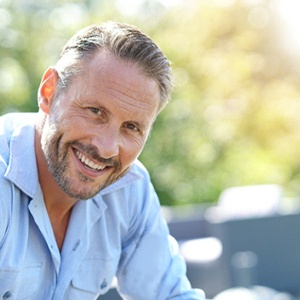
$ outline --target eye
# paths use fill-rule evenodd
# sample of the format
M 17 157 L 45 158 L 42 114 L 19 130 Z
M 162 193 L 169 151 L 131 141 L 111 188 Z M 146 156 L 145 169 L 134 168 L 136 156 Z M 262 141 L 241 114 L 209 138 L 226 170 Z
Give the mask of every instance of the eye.
M 99 109 L 94 107 L 89 107 L 88 109 L 93 113 L 97 115 L 101 115 L 102 113 L 103 112 Z
M 132 123 L 129 123 L 125 125 L 126 128 L 132 131 L 139 131 L 139 129 L 136 125 Z

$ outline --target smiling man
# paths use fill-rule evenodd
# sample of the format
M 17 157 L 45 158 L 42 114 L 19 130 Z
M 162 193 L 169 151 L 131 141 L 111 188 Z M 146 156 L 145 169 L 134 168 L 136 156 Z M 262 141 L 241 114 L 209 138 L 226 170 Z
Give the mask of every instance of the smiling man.
M 66 45 L 57 64 L 46 71 L 42 79 L 38 93 L 39 112 L 8 114 L 0 118 L 0 294 L 3 299 L 66 299 L 77 300 L 94 299 L 107 292 L 114 277 L 118 278 L 118 290 L 124 299 L 148 300 L 179 299 L 205 299 L 202 291 L 191 288 L 185 274 L 185 265 L 160 213 L 159 202 L 146 170 L 137 159 L 144 146 L 157 115 L 166 106 L 172 90 L 172 75 L 169 62 L 154 42 L 137 28 L 124 24 L 109 22 L 98 26 L 90 26 L 79 31 Z

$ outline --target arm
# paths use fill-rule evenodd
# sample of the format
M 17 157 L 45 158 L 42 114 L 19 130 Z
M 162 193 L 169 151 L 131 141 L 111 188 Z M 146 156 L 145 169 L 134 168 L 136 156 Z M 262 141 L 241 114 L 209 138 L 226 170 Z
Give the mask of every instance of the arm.
M 134 205 L 129 209 L 130 213 L 130 224 L 129 233 L 123 243 L 123 249 L 117 276 L 119 285 L 119 292 L 127 299 L 150 300 L 161 300 L 165 299 L 180 300 L 205 300 L 204 294 L 201 290 L 192 289 L 186 275 L 186 265 L 178 251 L 177 242 L 169 236 L 169 232 L 166 224 L 161 215 L 159 201 L 150 182 L 147 187 L 143 186 L 143 192 L 139 186 L 130 194 L 135 195 L 143 196 L 143 200 L 138 207 L 138 211 L 134 210 Z M 131 199 L 133 201 L 139 201 L 139 199 Z

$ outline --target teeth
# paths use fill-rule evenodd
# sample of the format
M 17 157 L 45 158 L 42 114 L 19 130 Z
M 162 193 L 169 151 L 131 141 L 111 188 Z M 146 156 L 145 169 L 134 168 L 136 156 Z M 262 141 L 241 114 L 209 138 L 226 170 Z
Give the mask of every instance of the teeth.
M 76 154 L 80 161 L 86 165 L 90 168 L 96 170 L 102 170 L 106 167 L 104 166 L 102 166 L 93 162 L 81 153 L 78 151 L 76 151 Z

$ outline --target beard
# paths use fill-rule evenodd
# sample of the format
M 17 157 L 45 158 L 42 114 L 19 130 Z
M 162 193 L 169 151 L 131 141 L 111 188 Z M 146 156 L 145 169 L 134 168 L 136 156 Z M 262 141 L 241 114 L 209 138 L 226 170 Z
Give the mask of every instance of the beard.
M 96 147 L 92 145 L 85 145 L 75 140 L 69 142 L 61 145 L 62 136 L 59 132 L 56 124 L 49 126 L 48 131 L 44 129 L 42 135 L 41 144 L 44 155 L 49 171 L 58 185 L 62 190 L 66 194 L 74 199 L 83 200 L 89 199 L 93 197 L 106 187 L 110 185 L 125 175 L 129 169 L 129 167 L 122 170 L 121 164 L 118 160 L 113 158 L 105 159 L 100 156 Z M 98 162 L 106 165 L 113 170 L 108 178 L 103 183 L 96 186 L 94 184 L 94 179 L 87 176 L 78 171 L 74 174 L 71 175 L 70 168 L 70 148 L 72 152 L 73 146 L 94 160 Z

